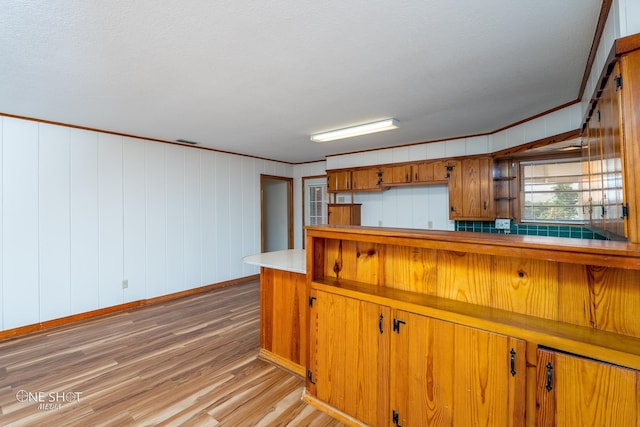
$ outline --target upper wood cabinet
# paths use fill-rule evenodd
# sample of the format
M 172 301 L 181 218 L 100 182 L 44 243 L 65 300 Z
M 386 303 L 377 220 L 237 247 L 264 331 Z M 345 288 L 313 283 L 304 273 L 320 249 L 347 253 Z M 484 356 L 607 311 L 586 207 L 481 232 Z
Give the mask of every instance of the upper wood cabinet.
M 483 157 L 481 158 L 470 158 L 448 164 L 446 169 L 451 169 L 449 179 L 449 189 L 450 219 L 461 220 L 494 219 L 493 202 L 493 163 L 491 158 Z
M 385 166 L 381 167 L 382 176 L 381 177 L 381 185 L 400 184 L 408 184 L 412 182 L 412 173 L 410 164 L 403 164 L 405 165 L 393 166 Z
M 640 35 L 633 35 L 620 39 L 615 42 L 595 93 L 583 129 L 583 135 L 588 152 L 582 156 L 588 159 L 588 170 L 590 193 L 589 207 L 591 226 L 603 235 L 614 239 L 626 236 L 630 242 L 640 243 L 640 168 L 636 166 L 640 164 Z
M 429 161 L 417 163 L 412 165 L 412 181 L 416 183 L 446 183 L 448 178 L 447 177 L 446 161 L 439 160 L 435 161 Z
M 374 168 L 360 169 L 355 169 L 351 172 L 352 176 L 352 189 L 355 191 L 361 191 L 380 190 L 381 173 L 379 167 Z
M 351 179 L 351 171 L 339 171 L 335 172 L 327 172 L 327 192 L 346 192 L 352 190 Z
M 597 361 L 550 350 L 539 349 L 537 357 L 537 383 L 536 388 L 537 426 L 625 426 L 636 427 L 640 416 L 640 372 Z
M 621 123 L 621 91 L 618 85 L 621 80 L 619 64 L 615 64 L 614 72 L 608 78 L 596 105 L 584 134 L 585 142 L 588 152 L 589 199 L 590 225 L 605 235 L 626 236 L 626 216 L 624 210 L 626 206 L 623 175 L 623 161 Z

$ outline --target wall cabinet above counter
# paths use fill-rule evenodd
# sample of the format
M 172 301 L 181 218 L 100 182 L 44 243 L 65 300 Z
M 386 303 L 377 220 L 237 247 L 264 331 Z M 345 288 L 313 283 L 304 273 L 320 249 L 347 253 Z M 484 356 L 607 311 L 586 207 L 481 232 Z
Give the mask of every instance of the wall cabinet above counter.
M 449 219 L 463 220 L 485 220 L 494 218 L 492 181 L 493 173 L 493 161 L 490 157 L 484 156 L 459 159 L 444 159 L 394 165 L 381 165 L 349 170 L 341 170 L 327 171 L 327 188 L 329 193 L 382 191 L 395 187 L 421 185 L 446 184 L 449 188 Z

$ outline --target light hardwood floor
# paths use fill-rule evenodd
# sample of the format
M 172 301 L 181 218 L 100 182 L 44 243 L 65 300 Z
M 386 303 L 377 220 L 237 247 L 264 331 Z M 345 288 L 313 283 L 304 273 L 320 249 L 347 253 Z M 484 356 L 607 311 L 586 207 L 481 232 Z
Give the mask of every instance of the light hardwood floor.
M 145 426 L 156 425 L 185 426 L 285 426 L 338 426 L 344 425 L 300 401 L 304 380 L 256 357 L 259 349 L 259 285 L 257 281 L 223 288 L 177 300 L 119 313 L 15 339 L 0 342 L 0 426 Z

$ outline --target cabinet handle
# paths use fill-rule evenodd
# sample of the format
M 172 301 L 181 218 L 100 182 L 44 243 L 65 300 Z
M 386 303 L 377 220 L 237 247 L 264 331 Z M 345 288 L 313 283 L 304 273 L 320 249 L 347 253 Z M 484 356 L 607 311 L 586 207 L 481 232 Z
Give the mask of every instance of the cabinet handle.
M 384 318 L 383 314 L 380 314 L 379 317 L 379 322 L 378 327 L 379 325 L 379 330 L 380 334 L 383 334 L 383 318 Z
M 545 389 L 549 392 L 553 389 L 552 384 L 552 370 L 553 368 L 551 362 L 550 362 L 546 365 L 547 373 L 547 383 Z
M 485 199 L 484 203 L 483 208 L 484 206 L 484 210 L 487 210 L 487 203 Z
M 510 352 L 511 357 L 510 358 L 510 368 L 511 366 L 510 372 L 512 376 L 515 376 L 516 375 L 515 366 L 515 357 L 516 353 L 514 349 L 512 348 Z

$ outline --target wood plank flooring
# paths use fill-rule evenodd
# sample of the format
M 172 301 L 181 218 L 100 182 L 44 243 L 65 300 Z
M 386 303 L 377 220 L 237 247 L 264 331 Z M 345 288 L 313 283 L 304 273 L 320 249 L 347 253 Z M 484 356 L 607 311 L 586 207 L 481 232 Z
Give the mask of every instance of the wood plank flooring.
M 128 311 L 10 340 L 0 342 L 0 426 L 153 426 L 342 426 L 340 422 L 302 402 L 303 380 L 257 357 L 259 346 L 259 283 L 255 281 L 223 288 L 177 300 Z

